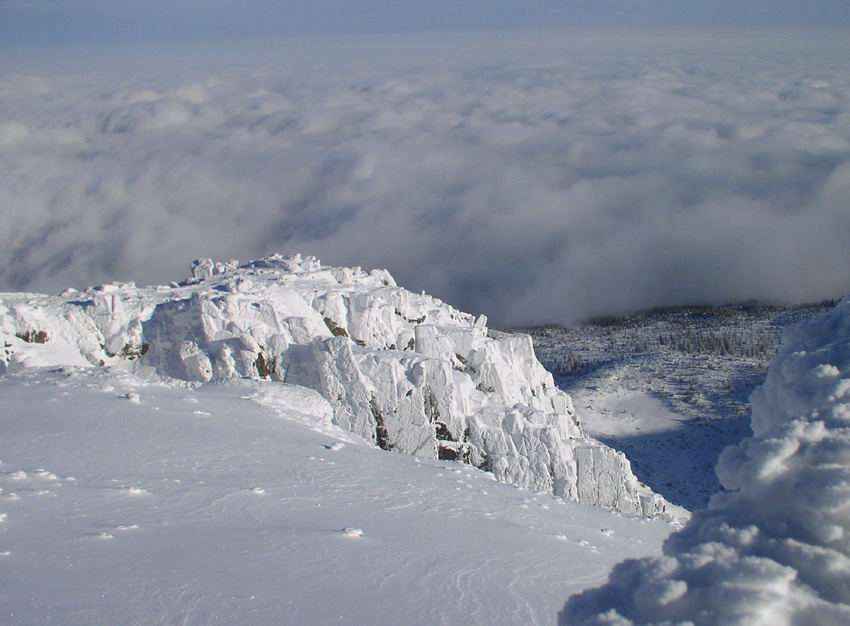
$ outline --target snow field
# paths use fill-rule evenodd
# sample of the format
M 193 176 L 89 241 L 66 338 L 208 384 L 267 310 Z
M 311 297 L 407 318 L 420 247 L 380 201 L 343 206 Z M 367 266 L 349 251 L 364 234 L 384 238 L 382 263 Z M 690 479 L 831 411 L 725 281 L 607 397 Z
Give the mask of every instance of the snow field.
M 464 464 L 387 453 L 328 423 L 328 404 L 313 392 L 314 412 L 299 412 L 285 405 L 312 406 L 303 396 L 312 392 L 279 383 L 241 380 L 199 385 L 158 383 L 110 369 L 33 369 L 0 378 L 2 440 L 0 454 L 0 622 L 6 626 L 179 623 L 184 624 L 550 624 L 566 596 L 601 581 L 617 560 L 654 553 L 672 526 L 579 505 L 496 482 L 491 475 Z M 278 402 L 270 407 L 269 388 Z

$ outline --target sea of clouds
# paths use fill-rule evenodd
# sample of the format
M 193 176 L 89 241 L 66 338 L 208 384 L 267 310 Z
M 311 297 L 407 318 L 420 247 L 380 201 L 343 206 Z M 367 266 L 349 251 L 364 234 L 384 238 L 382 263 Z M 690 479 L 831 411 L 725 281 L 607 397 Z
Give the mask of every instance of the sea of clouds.
M 53 291 L 117 280 L 153 284 L 183 278 L 195 257 L 248 260 L 276 252 L 314 254 L 327 264 L 388 268 L 402 286 L 431 293 L 497 324 L 563 322 L 661 305 L 763 299 L 795 303 L 850 293 L 850 41 L 825 36 L 689 33 L 660 35 L 541 32 L 493 33 L 185 47 L 36 50 L 8 54 L 0 74 L 0 290 Z

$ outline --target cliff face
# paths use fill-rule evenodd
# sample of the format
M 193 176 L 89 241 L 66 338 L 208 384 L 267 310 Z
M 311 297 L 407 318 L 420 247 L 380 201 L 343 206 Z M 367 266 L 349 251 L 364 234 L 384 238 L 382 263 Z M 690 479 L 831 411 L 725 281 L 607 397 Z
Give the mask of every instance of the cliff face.
M 500 481 L 631 514 L 656 515 L 665 513 L 665 501 L 638 483 L 623 455 L 583 435 L 569 397 L 555 387 L 552 377 L 535 358 L 530 337 L 488 331 L 483 316 L 477 319 L 425 294 L 417 295 L 397 286 L 388 272 L 324 267 L 314 258 L 275 256 L 240 266 L 234 261 L 219 265 L 206 258 L 193 263 L 191 280 L 169 286 L 139 288 L 132 284 L 108 285 L 56 295 L 0 294 L 0 372 L 12 373 L 25 367 L 65 365 L 108 366 L 131 370 L 138 375 L 198 383 L 241 377 L 302 385 L 320 392 L 333 408 L 333 422 L 389 451 L 469 463 L 492 472 Z

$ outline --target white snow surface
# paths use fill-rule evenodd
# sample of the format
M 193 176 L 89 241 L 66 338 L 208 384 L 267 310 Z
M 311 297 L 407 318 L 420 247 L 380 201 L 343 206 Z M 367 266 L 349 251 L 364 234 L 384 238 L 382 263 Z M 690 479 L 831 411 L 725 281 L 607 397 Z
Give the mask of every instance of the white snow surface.
M 725 490 L 713 497 L 707 509 L 695 513 L 686 527 L 666 540 L 661 558 L 627 561 L 617 566 L 606 585 L 571 598 L 560 617 L 560 624 L 572 626 L 605 625 L 758 626 L 845 626 L 850 623 L 850 353 L 850 300 L 845 300 L 833 311 L 786 329 L 781 350 L 771 362 L 766 381 L 751 397 L 753 436 L 724 451 L 716 470 Z
M 460 460 L 492 472 L 500 481 L 629 514 L 670 516 L 665 500 L 637 482 L 624 455 L 582 434 L 569 396 L 557 389 L 550 374 L 537 361 L 528 335 L 487 334 L 486 320 L 463 313 L 426 294 L 417 295 L 397 286 L 387 271 L 323 267 L 315 257 L 276 256 L 239 266 L 236 260 L 220 264 L 204 258 L 192 264 L 192 279 L 176 285 L 141 288 L 131 283 L 96 286 L 84 291 L 68 290 L 60 295 L 0 294 L 0 372 L 15 373 L 39 366 L 109 366 L 125 370 L 143 379 L 197 383 L 233 379 L 266 379 L 316 390 L 329 402 L 331 422 L 385 449 L 428 458 Z
M 0 620 L 4 626 L 120 624 L 245 625 L 552 624 L 566 596 L 602 582 L 612 566 L 624 558 L 655 554 L 672 526 L 664 521 L 615 513 L 512 487 L 467 464 L 386 452 L 333 424 L 331 405 L 315 391 L 284 383 L 244 378 L 195 383 L 147 379 L 115 367 L 31 367 L 0 377 Z

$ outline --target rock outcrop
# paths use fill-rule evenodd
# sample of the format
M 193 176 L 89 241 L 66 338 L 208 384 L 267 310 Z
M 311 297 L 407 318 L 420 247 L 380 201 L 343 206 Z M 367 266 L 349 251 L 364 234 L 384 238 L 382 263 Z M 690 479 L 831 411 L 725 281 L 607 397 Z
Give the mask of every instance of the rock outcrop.
M 0 353 L 0 371 L 12 372 L 27 366 L 63 364 L 122 367 L 143 376 L 159 376 L 197 383 L 243 377 L 298 384 L 318 391 L 332 404 L 334 423 L 388 450 L 426 457 L 462 461 L 492 472 L 498 480 L 576 501 L 637 515 L 664 515 L 666 502 L 636 481 L 625 456 L 582 434 L 569 396 L 557 389 L 551 376 L 536 359 L 530 337 L 488 331 L 485 317 L 476 318 L 425 294 L 417 295 L 397 286 L 387 271 L 323 267 L 314 257 L 276 256 L 242 265 L 201 260 L 192 264 L 192 278 L 177 285 L 140 288 L 132 284 L 103 285 L 82 291 L 69 290 L 58 296 L 0 294 L 0 332 L 5 348 Z

